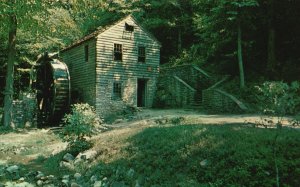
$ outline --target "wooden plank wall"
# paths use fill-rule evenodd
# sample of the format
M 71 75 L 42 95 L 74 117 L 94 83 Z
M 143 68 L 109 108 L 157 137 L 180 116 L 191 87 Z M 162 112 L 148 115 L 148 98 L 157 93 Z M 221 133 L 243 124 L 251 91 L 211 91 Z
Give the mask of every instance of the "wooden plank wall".
M 72 96 L 73 102 L 78 99 L 82 102 L 89 103 L 91 105 L 95 105 L 95 100 L 96 95 L 95 86 L 96 73 L 95 69 L 96 65 L 96 42 L 95 38 L 90 40 L 86 41 L 79 45 L 62 52 L 60 54 L 64 61 L 67 65 L 70 73 L 71 80 L 71 84 Z M 85 60 L 85 47 L 87 44 L 89 48 L 88 51 L 89 59 L 87 63 Z
M 148 33 L 138 26 L 134 20 L 129 16 L 124 20 L 111 27 L 102 33 L 97 38 L 97 44 L 96 49 L 97 53 L 96 66 L 96 92 L 97 96 L 96 101 L 96 108 L 101 114 L 116 110 L 121 109 L 123 104 L 127 104 L 135 106 L 137 105 L 137 79 L 141 78 L 143 79 L 147 79 L 146 102 L 146 107 L 151 107 L 153 102 L 157 79 L 159 73 L 160 53 L 160 45 L 150 37 Z M 113 101 L 111 100 L 113 89 L 113 82 L 115 81 L 121 82 L 122 86 L 122 101 Z M 113 53 L 114 43 L 122 44 L 123 50 L 123 61 L 113 61 Z M 134 31 L 131 36 L 131 39 L 125 38 L 123 36 L 125 22 L 130 25 L 134 25 Z M 138 62 L 138 46 L 144 46 L 146 50 L 146 62 L 142 63 Z

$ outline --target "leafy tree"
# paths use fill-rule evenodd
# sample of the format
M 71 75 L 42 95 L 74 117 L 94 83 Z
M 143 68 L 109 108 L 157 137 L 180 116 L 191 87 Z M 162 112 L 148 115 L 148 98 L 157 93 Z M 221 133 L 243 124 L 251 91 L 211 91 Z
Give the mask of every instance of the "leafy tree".
M 207 1 L 203 0 L 201 1 L 193 1 L 197 8 L 197 16 L 195 20 L 196 29 L 200 32 L 199 34 L 202 41 L 204 41 L 204 45 L 210 46 L 206 51 L 206 56 L 218 56 L 217 52 L 218 53 L 225 49 L 225 56 L 233 56 L 237 55 L 240 77 L 240 86 L 242 89 L 245 85 L 244 71 L 244 67 L 242 51 L 242 32 L 244 28 L 251 26 L 252 22 L 253 12 L 250 10 L 254 7 L 258 6 L 257 0 L 237 0 L 231 1 L 227 0 L 217 1 Z M 238 41 L 235 50 L 232 46 L 234 41 Z M 233 50 L 230 52 L 229 50 Z
M 17 22 L 17 18 L 15 13 L 14 10 L 10 9 L 3 9 L 8 15 L 9 23 L 8 21 L 9 28 L 8 33 L 9 31 L 8 52 L 8 59 L 7 68 L 6 81 L 6 85 L 4 93 L 5 96 L 4 101 L 4 113 L 3 118 L 4 126 L 7 126 L 6 127 L 11 125 L 12 111 L 13 90 L 13 83 L 14 65 L 16 49 L 16 42 Z M 10 8 L 11 8 L 15 7 L 16 3 L 16 1 L 15 0 L 11 0 L 6 4 L 4 4 Z M 5 8 L 7 7 L 2 7 Z
M 154 0 L 144 0 L 135 3 L 134 6 L 139 10 L 135 13 L 142 22 L 146 28 L 148 28 L 158 39 L 163 44 L 161 49 L 162 63 L 164 63 L 168 61 L 171 56 L 178 56 L 182 52 L 184 48 L 188 48 L 192 45 L 194 38 L 193 30 L 191 28 L 193 17 L 192 5 L 191 1 L 187 0 L 168 0 L 164 1 Z
M 51 46 L 61 44 L 60 46 L 65 44 L 57 38 L 54 38 L 55 34 L 54 33 L 61 35 L 67 30 L 64 24 L 60 23 L 62 29 L 60 33 L 52 29 L 59 29 L 51 26 L 48 21 L 54 20 L 53 15 L 58 12 L 52 10 L 60 6 L 59 1 L 53 1 L 49 0 L 45 1 L 33 0 L 28 1 L 24 0 L 6 0 L 0 2 L 0 19 L 1 37 L 4 37 L 6 33 L 9 36 L 7 41 L 8 45 L 6 71 L 6 81 L 4 95 L 4 126 L 11 126 L 12 108 L 12 103 L 14 92 L 14 65 L 17 64 L 16 60 L 30 61 L 27 57 L 22 55 L 24 50 L 26 54 L 31 53 L 32 57 L 37 55 L 37 52 L 47 49 L 51 49 Z M 46 38 L 53 43 L 48 46 L 49 42 L 43 42 Z M 18 48 L 17 42 L 21 43 Z M 51 23 L 57 25 L 55 21 Z M 23 40 L 18 38 L 19 35 Z M 17 59 L 18 56 L 21 59 Z M 68 32 L 73 34 L 72 32 Z

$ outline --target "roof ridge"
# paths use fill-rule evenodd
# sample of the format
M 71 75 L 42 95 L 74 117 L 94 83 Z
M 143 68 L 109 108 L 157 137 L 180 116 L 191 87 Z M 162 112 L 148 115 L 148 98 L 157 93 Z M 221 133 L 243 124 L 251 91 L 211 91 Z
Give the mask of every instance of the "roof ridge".
M 84 36 L 80 39 L 77 40 L 68 46 L 64 48 L 61 50 L 59 51 L 65 51 L 78 45 L 82 43 L 83 42 L 87 41 L 94 38 L 98 35 L 106 30 L 112 26 L 119 23 L 123 21 L 129 17 L 131 17 L 136 24 L 154 40 L 161 46 L 161 44 L 148 30 L 143 27 L 135 17 L 134 15 L 130 14 L 129 14 L 118 20 L 112 23 L 105 26 L 101 26 L 97 27 L 97 29 L 89 34 Z

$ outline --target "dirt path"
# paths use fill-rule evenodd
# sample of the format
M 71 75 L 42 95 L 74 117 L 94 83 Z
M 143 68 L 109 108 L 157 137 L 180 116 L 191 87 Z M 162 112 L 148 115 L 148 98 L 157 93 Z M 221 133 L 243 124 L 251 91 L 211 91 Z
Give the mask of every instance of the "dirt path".
M 256 115 L 207 115 L 193 110 L 173 109 L 166 110 L 144 109 L 137 113 L 133 120 L 121 119 L 116 123 L 108 126 L 112 127 L 111 131 L 95 136 L 113 138 L 122 134 L 128 134 L 128 136 L 136 131 L 138 131 L 148 127 L 158 125 L 162 123 L 172 123 L 172 120 L 180 119 L 185 124 L 216 124 L 239 123 L 243 123 L 252 124 L 261 121 L 261 117 Z M 26 164 L 40 156 L 46 157 L 57 153 L 66 148 L 66 143 L 63 143 L 60 138 L 49 129 L 36 129 L 34 130 L 25 130 L 18 133 L 12 133 L 0 135 L 0 165 L 4 165 L 8 163 L 16 163 Z M 289 121 L 285 120 L 286 124 Z
M 232 115 L 228 114 L 212 115 L 193 110 L 175 109 L 167 109 L 163 110 L 159 109 L 155 110 L 156 109 L 143 109 L 142 111 L 138 112 L 136 116 L 137 120 L 135 121 L 123 122 L 119 124 L 115 124 L 115 126 L 121 126 L 123 127 L 129 125 L 135 125 L 139 124 L 143 120 L 149 121 L 159 119 L 166 119 L 183 118 L 184 124 L 221 124 L 219 125 L 226 124 L 231 124 L 235 123 L 244 124 L 242 123 L 249 124 L 255 124 L 263 122 L 266 118 L 269 122 L 273 121 L 275 123 L 277 122 L 277 118 L 271 118 L 267 116 L 263 116 L 252 114 L 248 114 Z M 287 117 L 282 120 L 283 124 L 287 125 L 291 119 Z
M 66 143 L 64 143 L 53 133 L 48 130 L 42 129 L 36 129 L 34 130 L 21 130 L 21 132 L 17 132 L 0 135 L 1 139 L 0 140 L 0 165 L 4 165 L 8 163 L 13 163 L 17 162 L 22 164 L 26 164 L 32 160 L 37 158 L 38 156 L 42 156 L 46 157 L 50 155 L 61 151 L 66 148 Z

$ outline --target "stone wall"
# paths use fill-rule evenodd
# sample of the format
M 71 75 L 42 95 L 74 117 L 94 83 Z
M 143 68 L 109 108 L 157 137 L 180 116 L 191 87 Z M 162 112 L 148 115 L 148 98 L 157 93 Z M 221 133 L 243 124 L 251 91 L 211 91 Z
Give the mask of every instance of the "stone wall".
M 207 89 L 202 91 L 202 104 L 205 111 L 212 113 L 241 113 L 247 110 L 245 106 L 233 96 L 219 89 Z
M 36 127 L 36 100 L 35 95 L 30 93 L 30 94 L 23 95 L 22 99 L 13 101 L 13 112 L 12 121 L 14 125 L 14 127 L 18 128 L 22 128 L 27 127 L 25 128 L 32 127 Z
M 202 105 L 201 104 L 202 94 L 201 95 L 202 90 L 207 88 L 211 84 L 208 75 L 203 71 L 193 65 L 180 65 L 180 66 L 161 68 L 161 72 L 158 81 L 156 96 L 155 101 L 155 107 L 167 107 L 188 108 Z

